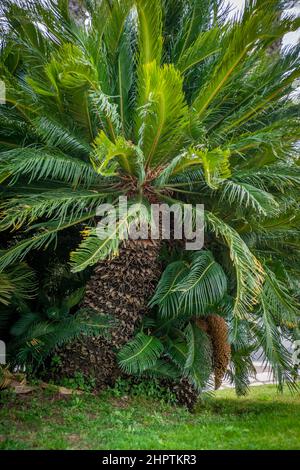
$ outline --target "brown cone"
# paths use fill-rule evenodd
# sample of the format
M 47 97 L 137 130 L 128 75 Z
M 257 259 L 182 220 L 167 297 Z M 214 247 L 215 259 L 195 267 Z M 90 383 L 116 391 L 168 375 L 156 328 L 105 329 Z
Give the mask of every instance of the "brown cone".
M 213 350 L 213 362 L 214 366 L 215 386 L 216 391 L 221 386 L 223 378 L 226 372 L 228 365 L 230 361 L 231 354 L 231 350 L 230 345 L 228 341 L 228 327 L 226 321 L 221 316 L 217 315 L 209 315 L 203 319 L 200 318 L 196 319 L 196 323 L 199 328 L 208 333 L 211 338 Z

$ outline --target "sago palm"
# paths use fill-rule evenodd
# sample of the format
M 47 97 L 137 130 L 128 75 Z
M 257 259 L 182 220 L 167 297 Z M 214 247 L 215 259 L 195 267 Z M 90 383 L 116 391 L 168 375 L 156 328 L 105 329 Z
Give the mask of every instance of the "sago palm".
M 104 364 L 111 364 L 108 376 L 115 365 L 115 351 L 131 338 L 145 312 L 161 271 L 157 259 L 160 244 L 158 240 L 122 243 L 114 234 L 101 241 L 96 234 L 96 211 L 100 203 L 117 204 L 119 196 L 128 196 L 129 205 L 156 202 L 205 204 L 206 248 L 211 251 L 220 268 L 212 269 L 207 259 L 196 266 L 185 264 L 189 285 L 197 284 L 199 289 L 185 292 L 185 286 L 174 278 L 174 267 L 161 280 L 159 295 L 151 302 L 167 317 L 177 317 L 181 308 L 187 316 L 207 316 L 210 307 L 222 303 L 231 331 L 233 354 L 238 350 L 240 359 L 254 337 L 276 369 L 279 382 L 290 377 L 291 363 L 281 343 L 281 333 L 289 335 L 298 325 L 298 306 L 293 289 L 299 276 L 299 194 L 300 174 L 295 145 L 299 123 L 297 106 L 291 98 L 294 83 L 299 74 L 299 46 L 287 49 L 281 54 L 270 55 L 270 46 L 287 32 L 298 28 L 299 21 L 283 13 L 278 21 L 278 13 L 291 3 L 278 0 L 248 0 L 241 16 L 228 20 L 228 11 L 220 0 L 122 0 L 86 1 L 87 21 L 79 24 L 70 16 L 67 1 L 25 2 L 18 6 L 3 0 L 1 78 L 6 84 L 6 104 L 0 106 L 0 176 L 2 187 L 1 229 L 17 231 L 20 240 L 0 255 L 1 270 L 26 257 L 30 250 L 41 249 L 55 243 L 60 232 L 74 226 L 82 231 L 82 242 L 70 257 L 71 269 L 76 272 L 95 264 L 94 274 L 88 284 L 84 304 L 98 311 L 115 315 L 121 321 L 109 344 L 94 340 L 83 344 L 81 353 L 99 376 L 105 377 Z M 150 340 L 140 337 L 136 346 L 143 350 Z M 132 220 L 127 217 L 118 220 L 119 228 L 126 227 Z M 71 370 L 76 368 L 69 355 L 66 359 Z M 151 357 L 157 359 L 163 350 L 161 346 Z M 121 365 L 125 362 L 126 350 L 121 352 Z M 172 311 L 166 311 L 167 293 Z M 245 364 L 235 363 L 245 371 Z

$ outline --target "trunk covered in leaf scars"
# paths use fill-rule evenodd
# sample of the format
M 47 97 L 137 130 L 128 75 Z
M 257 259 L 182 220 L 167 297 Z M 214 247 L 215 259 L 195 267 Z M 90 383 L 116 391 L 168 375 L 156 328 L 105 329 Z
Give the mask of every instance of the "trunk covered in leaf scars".
M 142 317 L 146 314 L 148 301 L 153 294 L 161 273 L 161 268 L 158 259 L 160 247 L 160 241 L 137 240 L 127 242 L 122 246 L 118 257 L 98 263 L 92 277 L 87 285 L 85 297 L 82 305 L 100 313 L 110 314 L 116 321 L 116 325 L 112 327 L 110 338 L 82 338 L 66 346 L 59 352 L 60 360 L 60 375 L 72 377 L 77 372 L 81 372 L 86 377 L 94 377 L 98 389 L 108 385 L 113 385 L 117 377 L 121 374 L 116 361 L 116 351 L 133 337 L 135 328 L 140 324 Z
M 172 389 L 175 394 L 176 398 L 178 404 L 185 407 L 192 412 L 194 409 L 197 402 L 199 396 L 199 392 L 195 388 L 186 378 L 182 378 L 179 382 L 173 384 Z

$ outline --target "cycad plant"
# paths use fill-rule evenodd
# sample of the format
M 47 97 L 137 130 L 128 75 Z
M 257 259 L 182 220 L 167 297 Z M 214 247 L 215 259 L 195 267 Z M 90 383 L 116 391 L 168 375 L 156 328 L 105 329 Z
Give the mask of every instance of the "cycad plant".
M 33 270 L 32 272 L 24 262 L 19 264 L 10 266 L 0 273 L 0 305 L 5 306 L 12 304 L 20 304 L 26 299 L 30 298 L 34 294 L 35 280 Z
M 87 309 L 77 309 L 76 314 L 71 314 L 71 310 L 77 305 L 83 295 L 84 289 L 77 289 L 66 298 L 62 298 L 60 302 L 51 303 L 45 298 L 40 310 L 33 311 L 29 308 L 24 306 L 18 319 L 13 325 L 10 331 L 12 339 L 9 344 L 8 355 L 10 365 L 25 366 L 27 370 L 36 371 L 39 367 L 43 373 L 43 367 L 47 358 L 58 348 L 72 341 L 87 337 L 92 341 L 92 337 L 104 336 L 108 336 L 110 327 L 112 323 L 110 316 L 100 315 Z M 92 375 L 92 369 L 89 374 Z M 48 370 L 47 374 L 50 375 Z
M 247 0 L 242 14 L 230 19 L 222 0 L 91 0 L 84 2 L 87 15 L 85 23 L 73 21 L 66 0 L 38 2 L 23 1 L 16 5 L 4 0 L 1 24 L 2 32 L 0 72 L 6 87 L 6 104 L 0 106 L 0 139 L 1 229 L 18 233 L 15 244 L 1 253 L 0 268 L 4 269 L 27 256 L 30 250 L 40 250 L 55 243 L 61 231 L 75 226 L 82 232 L 82 242 L 70 257 L 72 271 L 77 272 L 95 264 L 94 274 L 88 284 L 83 305 L 114 316 L 120 321 L 110 343 L 99 341 L 99 347 L 106 348 L 107 356 L 93 357 L 102 375 L 104 358 L 111 364 L 110 375 L 115 365 L 115 350 L 131 339 L 143 316 L 150 313 L 147 306 L 162 271 L 157 258 L 160 240 L 122 241 L 115 233 L 100 241 L 96 232 L 96 211 L 100 203 L 117 204 L 119 196 L 128 196 L 128 205 L 157 202 L 205 204 L 205 256 L 197 258 L 196 267 L 190 264 L 189 289 L 175 277 L 179 265 L 168 267 L 151 304 L 161 317 L 175 318 L 184 313 L 188 323 L 195 317 L 208 317 L 216 307 L 230 326 L 233 366 L 242 384 L 249 371 L 249 353 L 258 345 L 274 368 L 279 383 L 291 378 L 292 363 L 282 343 L 282 337 L 295 335 L 298 327 L 299 249 L 299 195 L 300 173 L 296 147 L 299 120 L 293 85 L 299 74 L 299 46 L 288 48 L 280 54 L 270 54 L 270 46 L 285 34 L 299 26 L 299 21 L 283 13 L 290 3 L 282 0 Z M 132 214 L 117 221 L 120 229 L 132 222 Z M 185 323 L 182 328 L 189 335 L 193 328 Z

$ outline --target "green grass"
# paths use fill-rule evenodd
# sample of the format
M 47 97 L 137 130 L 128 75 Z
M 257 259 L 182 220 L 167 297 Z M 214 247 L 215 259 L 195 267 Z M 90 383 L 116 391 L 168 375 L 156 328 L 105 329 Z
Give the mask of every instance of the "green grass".
M 131 397 L 113 398 L 107 393 L 100 396 L 85 395 L 66 398 L 59 398 L 54 392 L 42 391 L 34 395 L 18 396 L 2 392 L 0 396 L 0 449 L 174 449 L 300 449 L 300 397 L 291 395 L 288 391 L 280 395 L 273 386 L 255 387 L 247 397 L 237 398 L 232 390 L 218 392 L 214 398 L 208 400 L 205 405 L 199 405 L 197 411 L 193 414 L 157 401 Z

